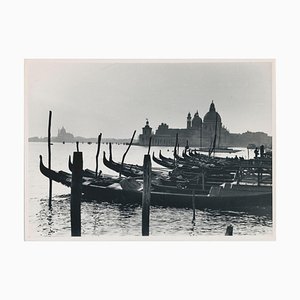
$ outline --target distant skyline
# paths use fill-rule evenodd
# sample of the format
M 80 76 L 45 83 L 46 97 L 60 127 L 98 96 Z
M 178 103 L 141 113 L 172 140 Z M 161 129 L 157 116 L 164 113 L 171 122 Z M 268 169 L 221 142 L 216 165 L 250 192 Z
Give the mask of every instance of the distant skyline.
M 48 113 L 52 109 L 52 136 L 57 135 L 57 130 L 63 126 L 75 136 L 96 137 L 101 131 L 104 138 L 129 138 L 135 129 L 137 138 L 147 119 L 154 131 L 163 122 L 168 124 L 170 128 L 186 128 L 186 117 L 189 111 L 193 116 L 197 109 L 201 118 L 208 112 L 212 99 L 221 117 L 223 125 L 232 133 L 242 133 L 248 131 L 262 131 L 272 136 L 272 62 L 255 61 L 237 62 L 218 62 L 214 61 L 200 62 L 186 62 L 162 61 L 154 63 L 150 61 L 146 63 L 122 61 L 121 62 L 89 60 L 26 60 L 25 67 L 25 98 L 27 102 L 28 116 L 28 137 L 36 136 L 43 137 L 47 135 Z

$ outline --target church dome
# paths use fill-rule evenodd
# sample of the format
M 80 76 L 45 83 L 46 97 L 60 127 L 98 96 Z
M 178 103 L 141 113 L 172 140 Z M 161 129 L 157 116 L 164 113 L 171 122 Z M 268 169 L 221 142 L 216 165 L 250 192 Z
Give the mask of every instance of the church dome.
M 194 115 L 193 119 L 192 120 L 192 127 L 195 128 L 200 128 L 202 123 L 202 120 L 199 116 L 198 110 Z
M 204 120 L 205 123 L 210 122 L 208 123 L 215 122 L 216 122 L 216 118 L 218 123 L 221 123 L 221 119 L 220 115 L 216 111 L 215 106 L 213 102 L 213 100 L 210 106 L 209 112 L 205 115 L 203 120 Z

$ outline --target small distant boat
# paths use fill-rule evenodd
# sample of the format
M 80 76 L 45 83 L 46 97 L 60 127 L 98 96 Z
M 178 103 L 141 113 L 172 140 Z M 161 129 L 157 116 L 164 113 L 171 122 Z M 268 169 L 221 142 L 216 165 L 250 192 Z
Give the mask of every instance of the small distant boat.
M 89 145 L 93 143 L 92 142 L 88 142 Z

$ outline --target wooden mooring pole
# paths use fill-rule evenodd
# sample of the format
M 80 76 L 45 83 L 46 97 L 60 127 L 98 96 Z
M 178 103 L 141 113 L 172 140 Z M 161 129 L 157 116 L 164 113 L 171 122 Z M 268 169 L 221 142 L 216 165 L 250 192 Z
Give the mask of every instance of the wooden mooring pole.
M 76 151 L 79 152 L 79 143 L 80 142 L 76 141 Z
M 184 155 L 186 155 L 187 149 L 189 149 L 189 144 L 187 139 L 186 144 L 184 151 Z
M 121 178 L 122 171 L 124 162 L 126 155 L 128 152 L 132 144 L 136 131 L 136 129 L 133 134 L 130 142 L 127 149 L 124 154 L 122 158 L 122 161 L 120 166 L 119 177 Z
M 150 151 L 151 147 L 152 136 L 150 136 L 149 141 L 148 149 L 148 153 L 146 154 L 150 155 Z
M 178 137 L 178 133 L 176 133 L 176 137 L 175 142 L 173 154 L 174 156 L 174 161 L 175 159 L 176 151 L 177 151 Z
M 142 206 L 142 236 L 149 236 L 149 226 L 150 210 L 151 190 L 151 160 L 150 155 L 146 154 L 148 155 L 144 155 L 143 170 L 143 185 Z
M 102 134 L 101 132 L 100 135 L 98 135 L 97 151 L 96 156 L 96 165 L 95 176 L 97 179 L 98 173 L 98 160 L 100 149 L 100 147 Z
M 205 188 L 205 172 L 202 167 L 202 189 L 204 192 Z
M 228 226 L 227 226 L 225 234 L 225 236 L 233 236 L 233 227 L 234 226 L 230 225 Z
M 71 195 L 71 236 L 81 236 L 81 205 L 82 183 L 82 175 L 83 161 L 82 152 L 74 152 L 73 155 L 73 168 L 72 172 Z
M 109 144 L 109 161 L 112 161 L 112 145 L 110 141 Z
M 193 216 L 192 223 L 196 222 L 195 221 L 195 191 L 193 188 L 192 193 L 192 202 L 193 212 Z
M 48 131 L 48 168 L 51 169 L 51 127 L 52 111 L 49 111 Z M 49 179 L 49 200 L 48 205 L 49 203 L 49 208 L 53 207 L 52 206 L 52 181 L 53 180 Z
M 176 133 L 176 138 L 173 152 L 174 160 L 174 166 L 176 162 L 176 153 L 177 149 L 178 137 L 178 133 Z
M 257 171 L 258 172 L 257 179 L 257 185 L 260 186 L 261 180 L 261 168 L 258 168 Z

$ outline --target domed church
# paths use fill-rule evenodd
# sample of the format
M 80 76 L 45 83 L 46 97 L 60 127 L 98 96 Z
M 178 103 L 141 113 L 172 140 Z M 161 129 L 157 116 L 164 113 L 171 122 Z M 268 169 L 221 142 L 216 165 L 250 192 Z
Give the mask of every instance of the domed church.
M 199 115 L 198 111 L 194 114 L 193 119 L 190 111 L 187 116 L 187 128 L 171 128 L 165 123 L 161 123 L 155 133 L 155 134 L 152 133 L 152 129 L 149 125 L 149 120 L 146 121 L 146 125 L 143 129 L 143 133 L 139 137 L 139 145 L 148 145 L 150 136 L 152 136 L 152 145 L 159 146 L 175 146 L 176 134 L 178 134 L 179 145 L 183 146 L 187 145 L 195 147 L 212 147 L 214 143 L 216 148 L 227 145 L 228 136 L 231 135 L 226 128 L 222 124 L 221 118 L 219 114 L 216 110 L 213 100 L 210 105 L 209 110 L 204 116 L 203 121 Z
M 213 102 L 213 100 L 210 106 L 209 110 L 204 117 L 204 123 L 208 125 L 217 123 L 221 124 L 221 118 L 218 112 L 216 112 L 215 106 Z
M 206 142 L 206 144 L 208 143 L 215 138 L 215 134 L 216 136 L 216 146 L 219 147 L 222 133 L 222 125 L 221 118 L 219 114 L 216 110 L 213 101 L 212 102 L 209 109 L 209 110 L 204 117 L 203 122 L 203 129 L 202 127 L 203 134 L 203 138 Z

